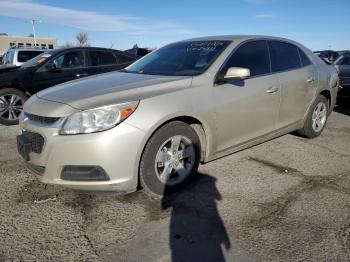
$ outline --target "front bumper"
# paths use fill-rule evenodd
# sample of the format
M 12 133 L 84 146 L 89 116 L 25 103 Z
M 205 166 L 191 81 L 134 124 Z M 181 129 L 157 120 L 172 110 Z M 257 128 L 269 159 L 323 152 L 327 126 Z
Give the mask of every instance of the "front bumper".
M 145 138 L 145 132 L 124 122 L 112 129 L 102 132 L 90 134 L 76 135 L 59 135 L 59 128 L 60 124 L 45 126 L 35 123 L 28 119 L 20 121 L 20 128 L 23 132 L 27 131 L 39 134 L 44 138 L 44 144 L 41 153 L 29 152 L 27 162 L 29 169 L 35 173 L 40 181 L 47 184 L 56 184 L 75 189 L 89 191 L 116 191 L 122 193 L 132 192 L 136 190 L 138 182 L 138 170 L 139 162 Z M 62 179 L 62 171 L 68 166 L 79 166 L 83 167 L 94 166 L 99 167 L 104 170 L 109 179 L 105 181 L 77 181 L 66 179 Z

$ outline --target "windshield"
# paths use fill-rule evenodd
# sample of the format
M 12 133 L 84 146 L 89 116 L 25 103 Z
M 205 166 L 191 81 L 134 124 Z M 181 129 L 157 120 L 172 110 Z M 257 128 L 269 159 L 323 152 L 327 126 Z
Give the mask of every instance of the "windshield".
M 191 41 L 187 42 L 182 42 L 168 45 L 148 55 L 144 58 L 136 62 L 123 71 L 130 73 L 157 75 L 182 76 L 191 76 L 201 74 L 209 67 L 228 45 L 231 41 Z
M 34 67 L 34 66 L 42 64 L 50 57 L 56 52 L 54 51 L 48 51 L 46 52 L 41 54 L 37 56 L 32 59 L 29 60 L 23 64 L 22 65 L 21 67 Z

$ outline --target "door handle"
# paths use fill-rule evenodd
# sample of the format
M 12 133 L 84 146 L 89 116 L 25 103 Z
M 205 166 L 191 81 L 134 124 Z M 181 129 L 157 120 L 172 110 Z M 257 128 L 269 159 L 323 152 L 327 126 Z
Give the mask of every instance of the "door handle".
M 312 77 L 308 79 L 305 81 L 308 83 L 312 83 L 316 80 Z
M 78 74 L 80 73 L 76 74 L 77 79 L 78 78 L 88 76 L 88 75 L 89 74 L 85 73 Z
M 279 89 L 279 88 L 274 86 L 271 87 L 270 86 L 266 92 L 272 94 L 270 93 L 274 93 L 280 90 Z

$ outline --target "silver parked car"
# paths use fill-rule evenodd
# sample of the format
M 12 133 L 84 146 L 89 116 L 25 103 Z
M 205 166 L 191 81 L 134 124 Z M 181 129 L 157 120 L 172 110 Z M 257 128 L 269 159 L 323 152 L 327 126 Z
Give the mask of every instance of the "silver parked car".
M 62 84 L 38 93 L 27 101 L 20 119 L 21 134 L 17 139 L 19 152 L 28 163 L 29 167 L 43 183 L 57 184 L 80 190 L 131 192 L 141 185 L 148 193 L 161 195 L 166 190 L 177 190 L 195 175 L 199 164 L 221 157 L 296 130 L 305 137 L 313 138 L 319 135 L 325 127 L 327 119 L 336 102 L 338 77 L 335 69 L 327 65 L 308 49 L 298 43 L 280 38 L 260 36 L 218 36 L 188 40 L 170 44 L 151 53 L 120 72 L 112 72 Z

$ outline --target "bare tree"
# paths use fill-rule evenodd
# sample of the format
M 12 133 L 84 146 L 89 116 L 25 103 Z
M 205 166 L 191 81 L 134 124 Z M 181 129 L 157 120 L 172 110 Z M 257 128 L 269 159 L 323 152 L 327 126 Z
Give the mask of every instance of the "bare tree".
M 80 46 L 89 46 L 88 40 L 88 36 L 86 32 L 80 32 L 76 35 L 77 45 Z

